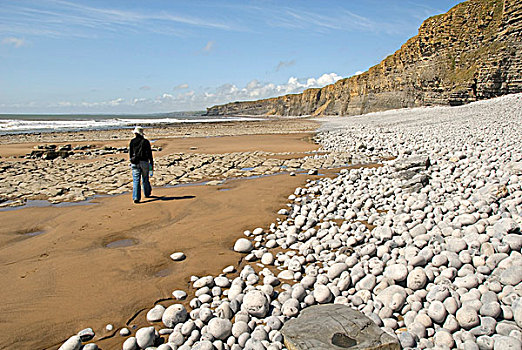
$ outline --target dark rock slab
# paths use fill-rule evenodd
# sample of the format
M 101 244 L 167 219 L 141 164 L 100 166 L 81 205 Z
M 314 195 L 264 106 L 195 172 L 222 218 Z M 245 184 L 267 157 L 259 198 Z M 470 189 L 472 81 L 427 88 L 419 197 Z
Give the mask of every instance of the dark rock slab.
M 416 192 L 418 191 L 429 183 L 429 178 L 430 177 L 425 174 L 418 174 L 403 183 L 402 188 L 406 189 L 410 189 L 412 191 Z
M 357 350 L 367 349 L 400 350 L 398 340 L 385 332 L 366 316 L 360 312 L 344 305 L 334 304 L 312 306 L 305 308 L 297 318 L 287 321 L 281 331 L 284 336 L 285 346 L 290 350 L 337 350 L 348 349 Z
M 71 144 L 68 144 L 64 145 L 58 148 L 58 151 L 70 151 L 72 150 L 72 146 Z
M 415 155 L 404 158 L 400 158 L 396 160 L 393 166 L 397 171 L 401 171 L 414 168 L 427 169 L 430 165 L 430 158 L 426 155 Z

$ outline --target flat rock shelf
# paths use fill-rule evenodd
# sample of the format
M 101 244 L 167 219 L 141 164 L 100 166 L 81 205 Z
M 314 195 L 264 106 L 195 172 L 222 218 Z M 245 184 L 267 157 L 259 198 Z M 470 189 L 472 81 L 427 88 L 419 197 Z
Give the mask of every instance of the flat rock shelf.
M 287 322 L 282 329 L 285 341 L 285 346 L 290 350 L 366 349 L 399 350 L 400 348 L 397 339 L 386 333 L 364 314 L 345 305 L 331 304 L 313 306 L 304 310 L 298 317 Z

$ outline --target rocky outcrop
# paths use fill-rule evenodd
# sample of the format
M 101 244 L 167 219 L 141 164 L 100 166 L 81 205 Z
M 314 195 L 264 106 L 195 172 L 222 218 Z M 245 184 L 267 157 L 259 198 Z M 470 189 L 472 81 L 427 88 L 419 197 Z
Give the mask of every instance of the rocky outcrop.
M 255 101 L 237 102 L 207 108 L 207 115 L 353 115 L 398 108 L 435 105 L 458 105 L 474 101 L 522 91 L 522 3 L 518 0 L 470 0 L 456 6 L 446 13 L 427 19 L 419 29 L 418 35 L 410 39 L 396 52 L 362 74 L 341 80 L 327 87 L 306 90 L 302 93 Z
M 299 316 L 286 322 L 281 331 L 284 336 L 285 347 L 290 350 L 334 350 L 346 348 L 357 350 L 399 350 L 400 346 L 396 338 L 387 333 L 380 328 L 369 318 L 364 314 L 346 305 L 338 304 L 312 306 L 302 311 Z

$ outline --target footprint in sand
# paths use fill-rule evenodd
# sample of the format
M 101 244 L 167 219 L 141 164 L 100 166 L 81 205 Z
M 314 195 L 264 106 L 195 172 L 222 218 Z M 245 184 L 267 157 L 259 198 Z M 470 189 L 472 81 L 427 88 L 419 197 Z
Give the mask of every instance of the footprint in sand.
M 41 254 L 39 259 L 38 259 L 39 261 L 48 257 L 49 257 L 49 254 L 48 253 L 44 253 L 42 254 Z
M 32 270 L 27 272 L 23 275 L 22 275 L 19 277 L 23 279 L 25 278 L 30 274 L 37 272 L 39 270 L 36 268 Z

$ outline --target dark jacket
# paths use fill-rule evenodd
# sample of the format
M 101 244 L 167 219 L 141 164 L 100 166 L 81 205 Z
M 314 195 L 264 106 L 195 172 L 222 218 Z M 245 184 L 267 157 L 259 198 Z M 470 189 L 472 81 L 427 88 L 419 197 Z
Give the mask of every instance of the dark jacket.
M 136 134 L 135 138 L 130 141 L 129 150 L 129 155 L 131 162 L 136 164 L 140 161 L 146 161 L 153 165 L 153 159 L 151 147 L 150 142 L 142 136 L 138 134 Z

